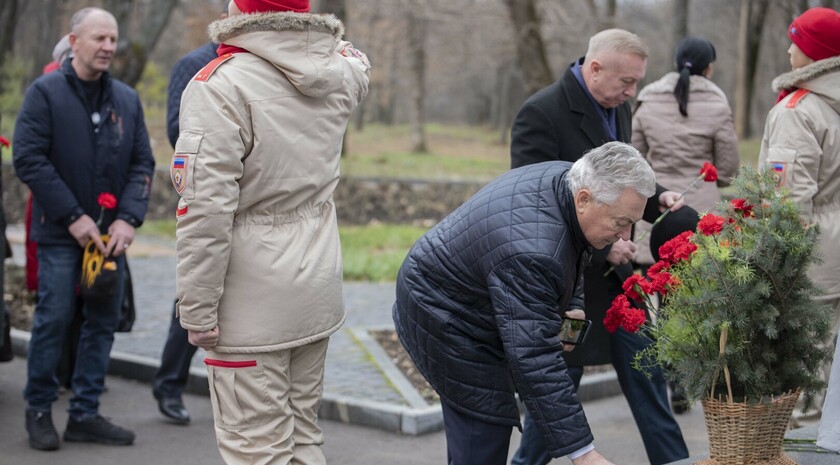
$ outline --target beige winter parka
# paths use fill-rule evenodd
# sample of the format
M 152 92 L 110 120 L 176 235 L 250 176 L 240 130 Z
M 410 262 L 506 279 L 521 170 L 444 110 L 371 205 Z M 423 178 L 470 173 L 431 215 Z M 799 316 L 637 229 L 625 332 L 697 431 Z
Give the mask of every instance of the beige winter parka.
M 772 84 L 774 90 L 798 88 L 804 90 L 787 95 L 771 109 L 766 122 L 759 160 L 759 168 L 773 170 L 781 187 L 788 188 L 799 206 L 804 217 L 820 227 L 820 250 L 824 263 L 809 268 L 809 276 L 825 290 L 824 298 L 831 299 L 840 297 L 840 250 L 837 246 L 840 241 L 840 57 L 831 57 L 778 76 Z
M 732 178 L 736 175 L 740 162 L 731 108 L 723 91 L 710 80 L 698 75 L 690 75 L 687 117 L 680 113 L 674 90 L 680 74 L 671 72 L 641 90 L 636 100 L 632 125 L 631 143 L 645 156 L 656 174 L 657 183 L 673 191 L 682 192 L 697 178 L 704 163 L 712 163 L 718 169 L 718 183 L 699 182 L 685 197 L 685 202 L 699 212 L 711 211 L 721 199 L 719 188 L 729 185 Z M 646 241 L 638 244 L 636 261 L 640 263 L 653 263 Z M 637 226 L 636 237 L 651 226 L 641 221 Z
M 215 352 L 251 353 L 281 350 L 307 344 L 329 336 L 343 324 L 342 264 L 333 192 L 339 179 L 339 160 L 343 135 L 351 112 L 367 93 L 370 67 L 367 58 L 342 39 L 343 25 L 333 16 L 283 12 L 234 16 L 210 24 L 211 40 L 247 50 L 210 64 L 197 74 L 184 91 L 180 114 L 180 132 L 170 168 L 173 184 L 181 195 L 177 216 L 177 308 L 183 328 L 205 332 L 219 326 L 220 337 Z

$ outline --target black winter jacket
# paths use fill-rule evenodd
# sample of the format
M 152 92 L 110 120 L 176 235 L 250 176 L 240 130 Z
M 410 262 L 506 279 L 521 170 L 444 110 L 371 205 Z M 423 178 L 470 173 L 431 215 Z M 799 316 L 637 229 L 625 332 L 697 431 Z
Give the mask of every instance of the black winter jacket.
M 547 162 L 511 171 L 491 182 L 417 241 L 399 271 L 393 316 L 399 338 L 418 368 L 445 401 L 460 412 L 492 424 L 520 425 L 514 391 L 518 392 L 537 425 L 552 456 L 564 456 L 592 442 L 591 432 L 566 370 L 558 335 L 563 311 L 583 306 L 582 270 L 590 248 L 578 224 L 571 194 L 563 181 L 571 163 Z
M 85 213 L 96 221 L 101 213 L 97 200 L 100 193 L 111 192 L 118 200 L 117 209 L 106 211 L 101 228 L 104 232 L 117 217 L 136 227 L 141 225 L 146 214 L 154 167 L 154 161 L 140 101 L 135 91 L 106 73 L 101 78 L 104 82 L 100 109 L 101 122 L 94 126 L 82 87 L 68 58 L 59 71 L 40 76 L 28 89 L 15 126 L 13 163 L 17 176 L 31 189 L 34 197 L 33 208 L 32 239 L 39 244 L 69 245 L 77 243 L 66 227 Z
M 172 69 L 168 86 L 167 109 L 167 132 L 170 143 L 174 149 L 179 134 L 179 121 L 181 98 L 186 87 L 198 71 L 218 56 L 216 51 L 219 45 L 209 42 L 193 50 L 182 57 L 176 62 Z

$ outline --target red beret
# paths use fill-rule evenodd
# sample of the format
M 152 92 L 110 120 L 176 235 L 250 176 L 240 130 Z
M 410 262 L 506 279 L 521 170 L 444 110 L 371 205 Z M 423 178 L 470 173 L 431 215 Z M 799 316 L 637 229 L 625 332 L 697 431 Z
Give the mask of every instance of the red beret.
M 793 21 L 788 29 L 788 34 L 793 43 L 808 57 L 816 61 L 840 55 L 840 14 L 831 8 L 810 8 Z
M 302 13 L 310 11 L 309 0 L 234 0 L 237 7 L 244 13 L 267 12 L 286 11 L 290 11 Z

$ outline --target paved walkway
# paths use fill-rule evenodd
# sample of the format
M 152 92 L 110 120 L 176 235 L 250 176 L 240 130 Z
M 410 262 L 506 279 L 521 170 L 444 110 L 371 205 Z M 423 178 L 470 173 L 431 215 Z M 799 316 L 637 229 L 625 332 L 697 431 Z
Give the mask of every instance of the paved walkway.
M 382 360 L 383 353 L 371 354 L 380 347 L 368 336 L 366 329 L 377 328 L 394 328 L 390 313 L 394 291 L 393 283 L 361 283 L 349 282 L 344 288 L 347 315 L 345 325 L 331 337 L 325 373 L 325 416 L 384 428 L 416 433 L 411 425 L 402 425 L 404 410 L 417 411 L 416 398 L 405 389 L 405 381 L 398 372 L 387 370 L 387 360 Z M 135 325 L 131 333 L 117 333 L 112 353 L 112 371 L 143 381 L 149 381 L 158 365 L 170 324 L 173 301 L 175 294 L 175 256 L 174 241 L 142 235 L 137 237 L 129 253 L 137 313 Z M 203 363 L 204 353 L 200 348 L 193 360 L 193 378 L 190 385 L 193 392 L 206 392 L 206 375 Z M 23 232 L 19 225 L 9 226 L 7 234 L 14 248 L 14 260 L 23 265 Z M 28 334 L 19 334 L 17 339 L 26 338 Z
M 102 413 L 138 433 L 137 445 L 127 448 L 65 443 L 57 454 L 29 450 L 23 425 L 22 391 L 25 378 L 25 359 L 19 358 L 9 364 L 0 364 L 0 464 L 51 464 L 55 463 L 95 465 L 112 463 L 139 464 L 159 463 L 200 464 L 220 463 L 212 431 L 212 418 L 201 352 L 195 357 L 191 392 L 184 397 L 193 418 L 192 427 L 185 428 L 167 423 L 157 411 L 148 381 L 157 366 L 169 325 L 174 291 L 174 250 L 171 241 L 139 236 L 130 252 L 138 315 L 134 330 L 128 334 L 117 334 L 111 365 L 122 377 L 108 377 L 109 390 L 102 398 Z M 321 417 L 327 440 L 324 450 L 330 464 L 351 465 L 375 463 L 430 465 L 445 463 L 445 440 L 439 424 L 439 407 L 419 408 L 380 348 L 366 335 L 369 328 L 393 327 L 390 312 L 394 284 L 346 283 L 347 324 L 332 337 L 327 362 Z M 640 438 L 626 402 L 622 396 L 609 395 L 618 391 L 610 373 L 584 376 L 584 407 L 600 451 L 617 464 L 643 464 L 647 462 Z M 708 449 L 701 409 L 697 405 L 687 413 L 677 417 L 692 456 L 702 456 Z M 63 395 L 54 407 L 53 413 L 59 432 L 65 428 L 67 395 Z M 21 229 L 12 226 L 9 231 L 17 261 L 23 257 Z M 23 349 L 28 333 L 16 331 L 14 335 L 19 352 Z M 519 441 L 519 434 L 514 429 L 510 453 L 514 451 Z M 387 432 L 428 433 L 420 437 L 391 434 Z M 826 463 L 836 464 L 837 456 L 828 456 Z M 551 463 L 569 463 L 560 458 Z

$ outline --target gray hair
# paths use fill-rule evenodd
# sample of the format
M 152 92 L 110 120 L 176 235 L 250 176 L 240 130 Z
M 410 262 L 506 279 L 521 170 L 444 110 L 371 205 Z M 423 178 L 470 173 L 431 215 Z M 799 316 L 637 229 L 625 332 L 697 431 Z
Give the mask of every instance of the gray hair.
M 95 12 L 101 12 L 111 17 L 114 23 L 117 24 L 116 18 L 108 11 L 104 9 L 96 7 L 86 7 L 79 10 L 72 15 L 70 23 L 71 30 L 74 34 L 78 34 L 80 32 L 79 29 L 80 24 L 91 14 Z
M 596 201 L 605 204 L 614 204 L 625 189 L 632 189 L 645 198 L 653 196 L 655 192 L 655 176 L 653 170 L 637 150 L 628 144 L 620 142 L 610 142 L 601 146 L 588 151 L 584 156 L 574 163 L 567 176 L 567 185 L 575 196 L 581 189 L 588 189 Z
M 589 45 L 586 55 L 586 60 L 597 59 L 602 53 L 615 52 L 622 54 L 634 54 L 647 59 L 649 54 L 649 49 L 639 36 L 623 29 L 607 29 L 596 34 L 590 38 Z

